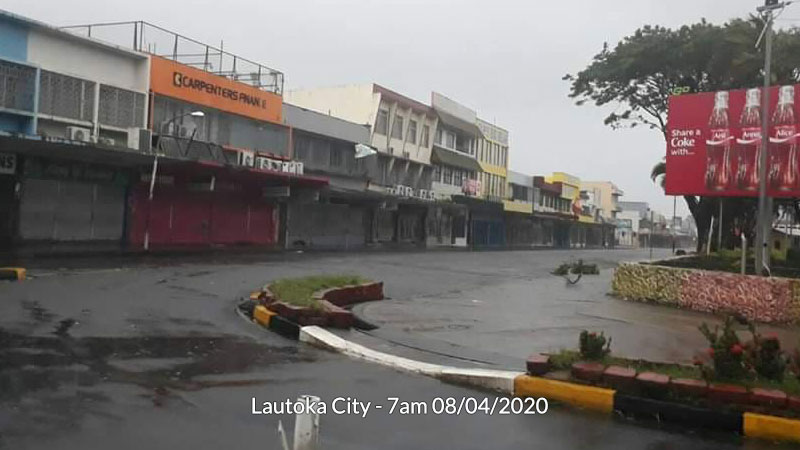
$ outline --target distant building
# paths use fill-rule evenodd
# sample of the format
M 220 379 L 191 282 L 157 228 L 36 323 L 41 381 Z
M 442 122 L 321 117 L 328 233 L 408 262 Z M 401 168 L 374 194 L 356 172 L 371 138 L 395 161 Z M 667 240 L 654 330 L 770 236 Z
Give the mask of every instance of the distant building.
M 593 192 L 593 204 L 599 211 L 599 217 L 609 222 L 613 222 L 617 217 L 617 213 L 621 211 L 619 200 L 623 193 L 615 184 L 609 181 L 581 181 L 581 191 Z

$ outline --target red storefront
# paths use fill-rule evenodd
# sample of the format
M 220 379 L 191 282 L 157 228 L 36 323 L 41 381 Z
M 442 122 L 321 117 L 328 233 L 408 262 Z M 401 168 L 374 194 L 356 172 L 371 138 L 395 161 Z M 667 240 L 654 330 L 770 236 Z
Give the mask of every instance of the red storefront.
M 150 196 L 150 173 L 143 174 L 141 180 L 132 188 L 129 200 L 128 242 L 133 249 L 193 246 L 233 245 L 252 245 L 273 246 L 279 243 L 281 197 L 273 196 L 276 189 L 288 197 L 292 189 L 316 189 L 328 183 L 325 179 L 314 177 L 293 175 L 265 170 L 218 165 L 213 163 L 184 161 L 168 163 L 161 161 L 153 188 L 152 200 Z

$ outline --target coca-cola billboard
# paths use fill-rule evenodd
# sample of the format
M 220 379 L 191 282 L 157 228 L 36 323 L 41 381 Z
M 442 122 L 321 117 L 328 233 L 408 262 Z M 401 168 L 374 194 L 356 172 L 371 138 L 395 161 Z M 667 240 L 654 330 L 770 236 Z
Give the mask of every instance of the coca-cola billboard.
M 674 96 L 670 98 L 667 131 L 667 156 L 666 193 L 670 195 L 734 196 L 756 196 L 758 191 L 760 155 L 762 150 L 761 117 L 762 89 L 754 88 Z M 770 88 L 769 123 L 769 144 L 767 150 L 767 178 L 769 195 L 780 197 L 800 197 L 800 154 L 797 149 L 797 119 L 800 115 L 797 110 L 797 86 L 778 86 Z

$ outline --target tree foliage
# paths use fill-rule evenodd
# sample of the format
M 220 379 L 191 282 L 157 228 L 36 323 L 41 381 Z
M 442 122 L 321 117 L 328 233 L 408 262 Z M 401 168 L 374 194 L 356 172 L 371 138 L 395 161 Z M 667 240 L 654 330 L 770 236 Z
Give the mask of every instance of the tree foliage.
M 600 106 L 610 105 L 616 107 L 605 119 L 605 124 L 615 129 L 640 126 L 645 126 L 658 131 L 666 138 L 668 100 L 671 95 L 686 87 L 693 92 L 726 90 L 760 86 L 763 82 L 763 50 L 754 46 L 764 25 L 759 17 L 752 16 L 745 19 L 736 19 L 721 25 L 712 24 L 704 20 L 675 29 L 646 25 L 623 39 L 613 49 L 606 43 L 586 68 L 574 74 L 568 74 L 563 78 L 571 83 L 570 96 L 579 105 L 590 103 Z M 790 84 L 800 82 L 800 28 L 779 29 L 774 34 L 771 82 L 775 84 Z M 702 246 L 715 206 L 719 204 L 715 199 L 684 196 L 686 202 L 698 226 L 698 247 Z M 665 164 L 661 161 L 656 164 L 650 175 L 654 182 L 664 185 Z M 749 211 L 749 205 L 741 210 Z M 752 222 L 745 217 L 743 222 Z

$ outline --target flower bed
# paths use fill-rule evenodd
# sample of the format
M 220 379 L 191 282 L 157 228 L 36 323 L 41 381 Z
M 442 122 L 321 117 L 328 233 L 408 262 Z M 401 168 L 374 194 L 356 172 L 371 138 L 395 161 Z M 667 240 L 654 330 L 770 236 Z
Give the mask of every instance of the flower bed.
M 251 299 L 284 318 L 303 326 L 314 325 L 341 328 L 351 328 L 356 320 L 351 311 L 343 308 L 357 303 L 383 299 L 383 283 L 368 281 L 354 276 L 316 276 L 302 278 L 278 280 L 251 294 Z
M 711 313 L 734 313 L 751 320 L 769 323 L 793 323 L 800 322 L 800 280 L 774 277 L 762 277 L 703 270 L 676 268 L 656 265 L 632 263 L 622 263 L 615 269 L 611 293 L 624 299 L 662 304 Z

